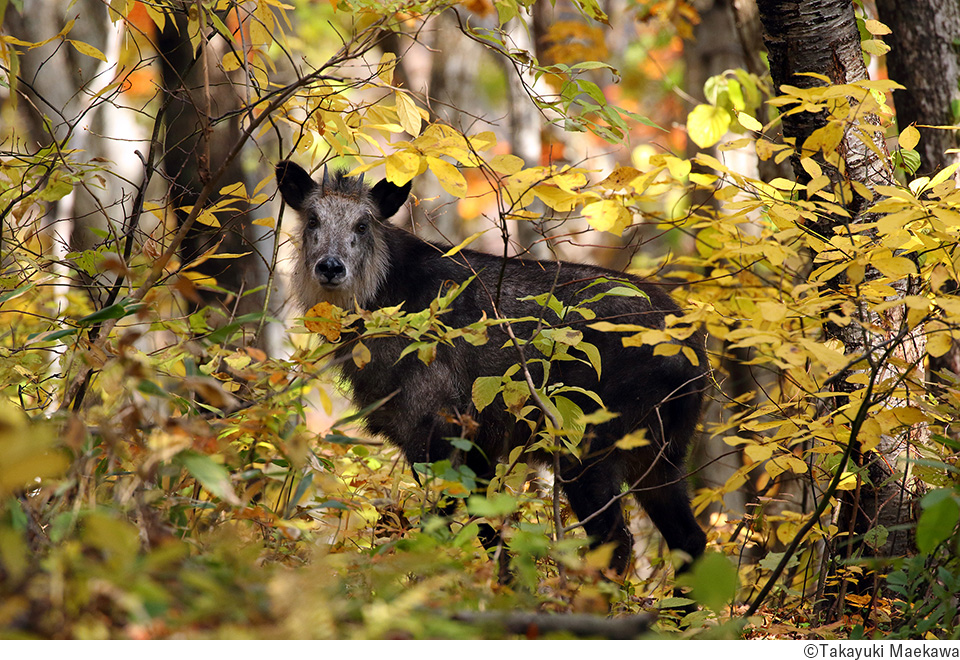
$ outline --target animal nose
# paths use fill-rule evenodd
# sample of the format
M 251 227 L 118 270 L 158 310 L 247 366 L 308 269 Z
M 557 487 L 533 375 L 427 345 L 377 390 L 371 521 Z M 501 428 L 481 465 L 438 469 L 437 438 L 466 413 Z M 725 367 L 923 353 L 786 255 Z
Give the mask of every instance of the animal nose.
M 346 271 L 344 264 L 336 257 L 332 256 L 326 256 L 319 261 L 315 267 L 315 271 L 318 278 L 323 282 L 329 283 L 342 279 Z

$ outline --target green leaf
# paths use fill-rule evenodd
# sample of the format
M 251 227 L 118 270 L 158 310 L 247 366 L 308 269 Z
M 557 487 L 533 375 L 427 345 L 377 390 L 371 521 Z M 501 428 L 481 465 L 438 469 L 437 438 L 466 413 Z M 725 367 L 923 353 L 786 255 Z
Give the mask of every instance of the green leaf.
M 492 403 L 502 388 L 502 378 L 497 376 L 483 376 L 477 378 L 474 382 L 472 388 L 472 400 L 478 411 L 481 411 Z
M 258 321 L 263 314 L 256 312 L 237 317 L 235 321 L 220 328 L 209 334 L 205 339 L 212 344 L 220 344 L 226 342 L 233 333 L 241 329 L 244 324 Z
M 900 149 L 894 153 L 894 161 L 895 165 L 901 167 L 906 171 L 911 174 L 915 173 L 919 168 L 921 164 L 920 156 L 918 152 L 912 149 Z
M 955 534 L 955 528 L 960 520 L 960 505 L 950 489 L 939 489 L 927 494 L 922 501 L 923 511 L 917 524 L 916 541 L 918 549 L 924 553 L 930 553 L 935 550 L 938 545 Z
M 458 548 L 464 548 L 470 544 L 479 534 L 479 524 L 476 522 L 472 522 L 463 526 L 453 539 L 452 546 Z
M 579 350 L 585 353 L 591 365 L 596 371 L 598 379 L 601 377 L 602 363 L 601 355 L 598 348 L 594 344 L 587 342 L 581 342 L 575 347 Z
M 516 498 L 508 494 L 500 493 L 490 497 L 484 497 L 480 495 L 473 495 L 468 498 L 467 503 L 467 510 L 471 515 L 480 516 L 487 518 L 494 518 L 509 515 L 517 510 L 518 503 Z
M 36 282 L 29 282 L 16 289 L 0 295 L 0 304 L 4 303 L 21 295 L 31 289 L 36 285 Z
M 739 585 L 739 577 L 735 565 L 725 556 L 716 552 L 707 552 L 699 559 L 695 563 L 689 576 L 686 581 L 692 588 L 691 595 L 699 602 L 718 614 L 725 605 L 734 599 Z
M 882 548 L 885 544 L 889 536 L 889 532 L 885 526 L 881 525 L 877 525 L 877 526 L 867 531 L 864 535 L 864 542 L 868 545 L 876 549 Z
M 140 550 L 139 532 L 136 526 L 124 520 L 118 519 L 105 512 L 93 511 L 87 511 L 83 517 L 80 528 L 83 541 L 101 551 L 106 557 L 114 570 L 119 570 L 131 568 Z
M 89 326 L 110 319 L 119 319 L 134 314 L 145 306 L 145 304 L 128 300 L 123 300 L 84 317 L 78 319 L 77 323 L 81 326 Z
M 234 492 L 229 472 L 221 465 L 217 463 L 209 456 L 188 450 L 179 453 L 175 460 L 195 478 L 212 494 L 220 499 L 233 505 L 240 505 L 240 501 Z

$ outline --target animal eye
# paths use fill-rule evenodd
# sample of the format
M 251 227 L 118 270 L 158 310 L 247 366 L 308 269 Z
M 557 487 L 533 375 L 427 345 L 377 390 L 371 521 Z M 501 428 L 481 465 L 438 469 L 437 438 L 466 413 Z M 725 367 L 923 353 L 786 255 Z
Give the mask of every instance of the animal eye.
M 356 226 L 355 231 L 359 234 L 363 234 L 367 232 L 368 228 L 368 227 L 367 223 L 363 222 L 361 222 Z
M 314 215 L 309 215 L 307 223 L 307 228 L 312 229 L 316 229 L 319 225 L 319 219 Z

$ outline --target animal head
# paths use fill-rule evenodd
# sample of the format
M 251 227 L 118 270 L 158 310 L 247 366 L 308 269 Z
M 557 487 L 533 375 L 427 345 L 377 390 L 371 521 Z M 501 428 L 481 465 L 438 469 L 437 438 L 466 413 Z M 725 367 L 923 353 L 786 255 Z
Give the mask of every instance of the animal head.
M 299 253 L 293 273 L 293 283 L 302 308 L 306 310 L 320 302 L 327 302 L 350 309 L 355 301 L 363 307 L 375 296 L 388 271 L 389 257 L 387 220 L 399 210 L 409 195 L 411 184 L 397 186 L 384 179 L 371 188 L 365 185 L 362 177 L 348 178 L 342 170 L 330 175 L 325 168 L 321 182 L 314 181 L 303 168 L 289 161 L 282 161 L 276 167 L 278 188 L 286 204 L 300 215 Z

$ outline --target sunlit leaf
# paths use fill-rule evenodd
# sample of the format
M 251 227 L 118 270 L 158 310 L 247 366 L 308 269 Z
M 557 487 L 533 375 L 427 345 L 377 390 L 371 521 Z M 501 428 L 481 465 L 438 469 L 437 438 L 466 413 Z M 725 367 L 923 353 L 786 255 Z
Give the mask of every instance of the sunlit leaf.
M 687 131 L 691 139 L 698 147 L 705 149 L 717 144 L 730 127 L 731 115 L 725 109 L 712 105 L 700 104 L 687 116 Z
M 399 118 L 400 124 L 407 133 L 414 137 L 419 137 L 422 123 L 422 118 L 419 110 L 411 98 L 405 92 L 397 91 L 395 95 L 396 99 L 397 114 Z

